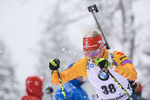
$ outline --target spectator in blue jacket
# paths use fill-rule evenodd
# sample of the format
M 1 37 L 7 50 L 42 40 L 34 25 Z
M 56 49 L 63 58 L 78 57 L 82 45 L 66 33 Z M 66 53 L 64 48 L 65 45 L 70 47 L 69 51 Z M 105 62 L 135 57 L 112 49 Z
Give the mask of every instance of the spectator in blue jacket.
M 63 84 L 64 89 L 66 94 L 67 100 L 89 100 L 87 93 L 85 91 L 81 86 L 83 83 L 84 85 L 83 76 L 79 76 L 81 77 L 78 77 L 68 82 Z M 56 91 L 55 98 L 57 100 L 65 100 L 64 95 L 63 95 L 61 86 L 59 86 Z M 73 63 L 67 68 L 69 68 L 75 63 Z

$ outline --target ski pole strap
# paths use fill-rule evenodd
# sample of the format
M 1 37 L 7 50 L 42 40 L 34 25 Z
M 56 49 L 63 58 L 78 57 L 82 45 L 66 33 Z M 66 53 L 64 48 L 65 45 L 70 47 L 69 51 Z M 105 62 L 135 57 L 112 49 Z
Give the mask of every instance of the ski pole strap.
M 63 85 L 60 77 L 59 72 L 57 72 L 57 73 L 59 80 L 62 90 L 65 100 L 67 100 L 66 93 L 65 93 Z
M 119 86 L 130 99 L 131 100 L 133 100 L 131 96 L 129 94 L 122 86 L 117 80 L 109 71 L 109 69 L 107 72 L 113 79 Z

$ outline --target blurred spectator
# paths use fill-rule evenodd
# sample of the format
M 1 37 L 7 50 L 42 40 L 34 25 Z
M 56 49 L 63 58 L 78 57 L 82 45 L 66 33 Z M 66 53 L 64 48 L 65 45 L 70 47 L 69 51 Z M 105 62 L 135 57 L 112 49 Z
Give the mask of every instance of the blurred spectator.
M 137 82 L 136 81 L 137 87 L 135 89 L 135 93 L 138 99 L 139 100 L 147 100 L 142 97 L 142 87 L 141 83 Z
M 63 84 L 64 89 L 66 94 L 67 100 L 89 100 L 87 93 L 85 91 L 81 86 L 84 82 L 83 80 L 83 76 L 79 76 L 81 77 L 78 77 L 68 82 Z M 56 100 L 65 100 L 64 95 L 63 95 L 61 86 L 59 86 L 56 92 L 55 97 Z M 67 68 L 69 68 L 75 63 L 73 63 Z
M 49 96 L 50 94 L 50 100 L 53 100 L 53 98 L 52 94 L 54 91 L 52 87 L 48 86 L 46 89 L 46 92 Z
M 20 99 L 22 100 L 42 100 L 43 92 L 42 91 L 43 79 L 42 79 L 37 76 L 31 76 L 27 78 L 26 81 L 26 92 L 27 94 Z

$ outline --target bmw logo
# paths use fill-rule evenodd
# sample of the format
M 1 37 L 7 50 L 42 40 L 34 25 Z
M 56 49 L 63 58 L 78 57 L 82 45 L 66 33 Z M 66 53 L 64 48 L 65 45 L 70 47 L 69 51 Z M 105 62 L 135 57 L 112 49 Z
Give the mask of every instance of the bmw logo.
M 109 76 L 110 75 L 106 74 L 107 73 L 102 70 L 100 70 L 98 74 L 98 78 L 101 80 L 105 81 L 108 80 Z

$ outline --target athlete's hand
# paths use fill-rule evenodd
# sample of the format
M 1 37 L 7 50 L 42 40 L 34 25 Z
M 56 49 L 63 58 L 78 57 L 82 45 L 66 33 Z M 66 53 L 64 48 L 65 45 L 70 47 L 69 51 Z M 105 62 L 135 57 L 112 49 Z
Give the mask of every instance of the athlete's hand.
M 108 60 L 104 58 L 99 58 L 101 59 L 95 59 L 94 61 L 95 65 L 99 66 L 101 69 L 105 68 L 109 68 L 111 65 L 110 61 L 108 61 Z
M 49 68 L 52 70 L 57 70 L 59 68 L 60 64 L 60 62 L 58 58 L 54 58 L 56 59 L 51 59 L 49 63 Z

